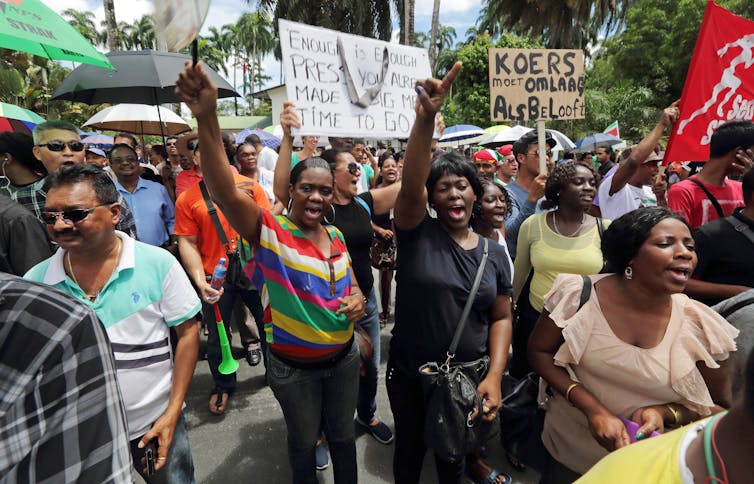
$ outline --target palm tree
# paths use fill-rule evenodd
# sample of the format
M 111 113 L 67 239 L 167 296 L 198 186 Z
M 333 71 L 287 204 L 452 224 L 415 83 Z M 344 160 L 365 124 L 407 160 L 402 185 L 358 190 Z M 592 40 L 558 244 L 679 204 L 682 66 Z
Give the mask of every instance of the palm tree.
M 541 37 L 546 45 L 551 48 L 585 48 L 589 42 L 594 43 L 601 31 L 609 35 L 619 30 L 623 22 L 631 0 L 485 0 L 478 22 L 479 30 L 487 30 L 494 37 L 508 29 L 521 34 Z
M 114 9 L 114 0 L 104 0 L 103 2 L 105 17 L 107 37 L 107 46 L 110 51 L 118 50 L 119 44 L 119 37 Z
M 432 19 L 431 29 L 430 33 L 429 52 L 429 57 L 430 65 L 434 66 L 438 53 L 435 49 L 435 43 L 438 31 L 439 25 L 439 20 L 440 0 L 434 0 Z
M 245 60 L 248 64 L 250 70 L 249 77 L 252 93 L 255 78 L 256 66 L 261 63 L 261 59 L 267 54 L 272 52 L 275 45 L 272 23 L 266 12 L 255 12 L 253 13 L 244 13 L 238 21 L 238 35 L 236 42 L 240 43 L 245 53 Z M 252 114 L 254 109 L 253 104 L 251 106 Z
M 98 40 L 98 33 L 94 21 L 94 13 L 91 11 L 82 12 L 71 8 L 68 8 L 62 12 L 61 16 L 67 19 L 69 24 L 73 26 L 79 33 L 91 43 L 96 44 Z
M 144 15 L 133 24 L 131 32 L 131 41 L 133 48 L 143 49 L 155 49 L 156 45 L 156 36 L 153 18 L 151 15 Z
M 457 35 L 454 27 L 444 25 L 439 27 L 437 34 L 436 44 L 437 52 L 434 64 L 432 66 L 432 71 L 436 78 L 441 70 L 441 65 L 444 65 L 444 70 L 447 71 L 454 61 L 454 56 L 452 48 Z

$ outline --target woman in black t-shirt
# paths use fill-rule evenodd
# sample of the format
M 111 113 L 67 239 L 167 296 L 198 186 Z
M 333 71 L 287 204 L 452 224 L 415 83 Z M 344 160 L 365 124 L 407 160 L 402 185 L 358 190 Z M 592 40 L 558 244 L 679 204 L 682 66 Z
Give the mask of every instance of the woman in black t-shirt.
M 418 482 L 426 449 L 424 440 L 425 400 L 421 389 L 418 368 L 424 362 L 444 359 L 470 291 L 473 279 L 482 257 L 483 247 L 482 238 L 469 229 L 474 201 L 482 195 L 482 188 L 473 165 L 459 155 L 441 154 L 432 163 L 430 149 L 435 117 L 460 67 L 458 62 L 442 81 L 431 79 L 417 83 L 416 119 L 409 140 L 401 187 L 394 212 L 394 218 L 398 247 L 396 314 L 387 373 L 387 387 L 396 426 L 396 444 L 393 463 L 395 481 L 399 484 Z M 490 370 L 476 390 L 485 401 L 487 411 L 481 418 L 492 420 L 501 404 L 501 383 L 511 339 L 511 278 L 509 262 L 501 245 L 489 244 L 489 256 L 477 294 L 453 362 L 471 361 L 486 355 L 490 356 Z M 462 481 L 463 465 L 443 461 L 435 456 L 439 483 L 456 483 Z M 437 213 L 437 219 L 428 217 L 425 209 L 427 200 Z

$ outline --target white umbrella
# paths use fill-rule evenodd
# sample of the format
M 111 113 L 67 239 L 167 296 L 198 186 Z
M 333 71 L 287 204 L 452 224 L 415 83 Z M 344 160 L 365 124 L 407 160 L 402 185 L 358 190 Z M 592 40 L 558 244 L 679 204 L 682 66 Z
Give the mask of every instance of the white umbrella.
M 490 147 L 496 147 L 513 143 L 526 133 L 534 130 L 523 126 L 515 126 L 513 127 L 488 136 L 479 143 L 481 146 Z M 552 149 L 558 151 L 571 149 L 576 146 L 567 136 L 557 130 L 547 129 L 545 130 L 551 134 L 556 143 Z
M 180 134 L 191 130 L 190 126 L 179 116 L 172 111 L 161 107 L 141 104 L 118 104 L 104 109 L 100 111 L 82 125 L 102 130 L 120 131 L 138 134 L 146 134 L 167 136 Z

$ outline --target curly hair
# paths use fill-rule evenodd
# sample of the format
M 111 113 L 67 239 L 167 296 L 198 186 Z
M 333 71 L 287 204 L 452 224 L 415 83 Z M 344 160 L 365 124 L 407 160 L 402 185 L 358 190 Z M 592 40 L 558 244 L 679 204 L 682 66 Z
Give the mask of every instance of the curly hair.
M 504 198 L 506 206 L 504 217 L 507 219 L 512 210 L 512 203 L 510 195 L 506 188 L 500 184 L 486 178 L 481 179 L 482 194 L 485 192 L 488 186 L 493 186 L 500 190 Z M 473 204 L 471 221 L 470 222 L 472 226 L 480 221 L 483 217 L 481 196 Z
M 483 192 L 479 177 L 476 168 L 468 159 L 461 155 L 453 153 L 442 153 L 436 157 L 432 163 L 428 177 L 425 183 L 428 195 L 428 200 L 431 201 L 435 190 L 436 185 L 440 178 L 446 174 L 450 174 L 466 178 L 471 186 L 475 195 L 480 198 Z
M 570 181 L 575 178 L 577 167 L 585 165 L 578 162 L 572 161 L 568 161 L 557 165 L 549 175 L 545 187 L 545 196 L 546 200 L 542 202 L 541 207 L 544 209 L 550 209 L 559 205 L 559 201 L 560 193 L 564 186 Z
M 636 255 L 654 227 L 663 220 L 670 218 L 678 220 L 685 224 L 691 230 L 687 222 L 682 216 L 663 207 L 654 206 L 650 207 L 642 207 L 629 212 L 614 220 L 604 232 L 601 244 L 602 253 L 606 263 L 606 272 L 622 273 Z

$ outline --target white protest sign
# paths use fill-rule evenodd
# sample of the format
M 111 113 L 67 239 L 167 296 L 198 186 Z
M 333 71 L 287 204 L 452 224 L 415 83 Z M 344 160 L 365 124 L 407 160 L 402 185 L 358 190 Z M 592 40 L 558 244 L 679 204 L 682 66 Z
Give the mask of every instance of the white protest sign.
M 288 100 L 295 102 L 302 126 L 298 133 L 348 137 L 353 136 L 373 138 L 407 138 L 414 122 L 415 82 L 431 76 L 427 50 L 405 46 L 280 19 L 279 31 Z

